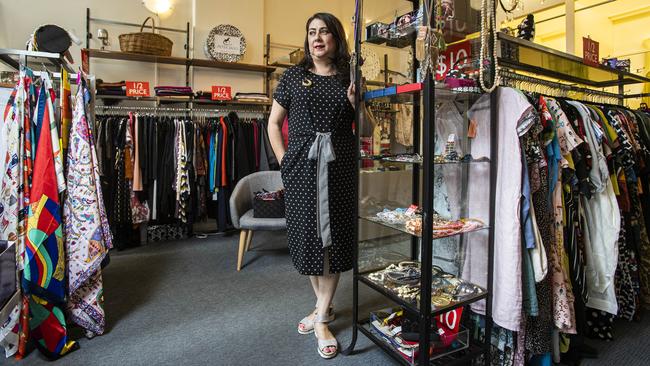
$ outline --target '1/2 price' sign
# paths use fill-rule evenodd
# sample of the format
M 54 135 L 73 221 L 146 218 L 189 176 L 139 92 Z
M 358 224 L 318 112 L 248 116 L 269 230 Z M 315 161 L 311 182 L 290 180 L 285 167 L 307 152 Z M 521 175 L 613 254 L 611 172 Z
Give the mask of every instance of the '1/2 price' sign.
M 583 63 L 587 65 L 595 66 L 599 66 L 599 43 L 589 38 L 583 37 Z
M 126 93 L 127 97 L 150 97 L 150 87 L 149 82 L 135 81 L 126 81 Z
M 232 98 L 231 91 L 231 87 L 229 86 L 212 86 L 212 90 L 211 97 L 212 100 L 231 100 Z

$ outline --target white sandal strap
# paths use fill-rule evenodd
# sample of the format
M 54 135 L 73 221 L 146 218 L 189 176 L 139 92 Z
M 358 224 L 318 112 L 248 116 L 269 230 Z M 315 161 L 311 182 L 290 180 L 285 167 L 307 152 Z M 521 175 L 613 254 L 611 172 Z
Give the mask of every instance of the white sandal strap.
M 336 339 L 332 339 L 324 340 L 317 339 L 319 348 L 322 350 L 326 348 L 338 348 L 338 343 Z

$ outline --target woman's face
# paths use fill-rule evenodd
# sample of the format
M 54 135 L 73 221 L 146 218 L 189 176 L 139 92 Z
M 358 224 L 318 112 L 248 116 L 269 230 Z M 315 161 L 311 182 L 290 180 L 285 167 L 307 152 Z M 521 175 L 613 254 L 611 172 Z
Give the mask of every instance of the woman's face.
M 319 19 L 313 19 L 308 27 L 308 35 L 307 35 L 309 47 L 309 51 L 313 59 L 327 60 L 333 57 L 336 51 L 336 44 L 333 35 L 323 20 Z

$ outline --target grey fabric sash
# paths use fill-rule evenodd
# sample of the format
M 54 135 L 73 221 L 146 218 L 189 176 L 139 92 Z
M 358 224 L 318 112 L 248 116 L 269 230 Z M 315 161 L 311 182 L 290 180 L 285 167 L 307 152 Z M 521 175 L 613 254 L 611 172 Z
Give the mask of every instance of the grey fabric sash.
M 329 247 L 332 243 L 330 223 L 329 200 L 328 181 L 328 164 L 336 159 L 331 138 L 331 133 L 317 132 L 315 139 L 309 151 L 308 159 L 317 160 L 317 215 L 318 237 L 322 239 L 323 248 Z

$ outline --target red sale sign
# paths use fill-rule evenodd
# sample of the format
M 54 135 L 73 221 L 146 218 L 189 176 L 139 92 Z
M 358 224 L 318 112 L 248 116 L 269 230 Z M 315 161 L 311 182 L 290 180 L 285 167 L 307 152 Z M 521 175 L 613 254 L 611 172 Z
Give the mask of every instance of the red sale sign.
M 129 97 L 150 97 L 150 87 L 149 82 L 135 81 L 126 81 L 126 95 Z
M 436 80 L 443 80 L 452 69 L 457 68 L 465 62 L 470 62 L 471 52 L 471 45 L 469 40 L 454 44 L 449 45 L 446 50 L 440 53 L 438 57 L 438 67 L 436 71 Z
M 231 90 L 231 86 L 212 86 L 212 95 L 211 99 L 214 100 L 232 100 Z
M 595 66 L 599 66 L 599 43 L 589 38 L 583 37 L 583 63 L 587 65 Z

